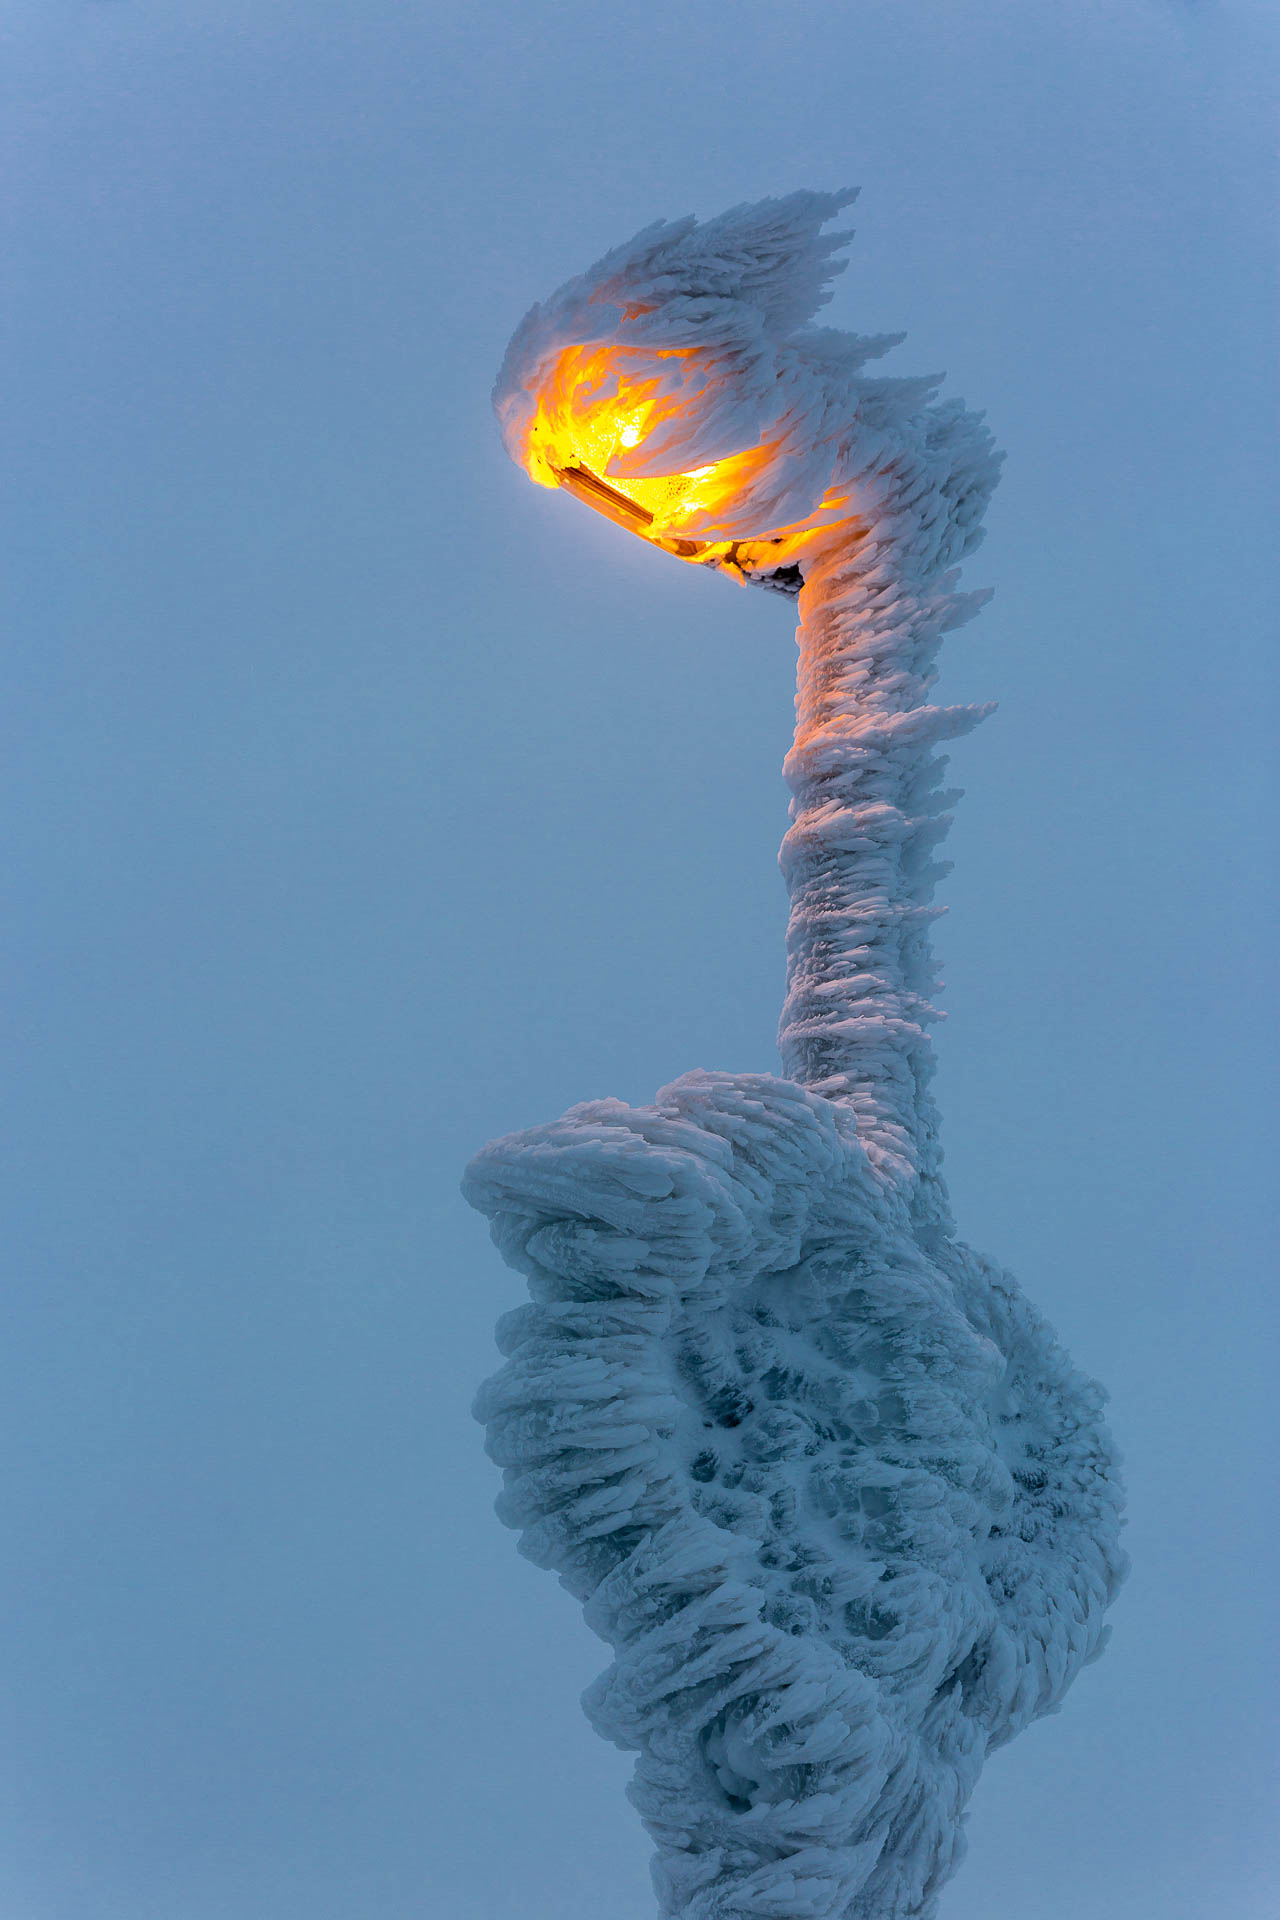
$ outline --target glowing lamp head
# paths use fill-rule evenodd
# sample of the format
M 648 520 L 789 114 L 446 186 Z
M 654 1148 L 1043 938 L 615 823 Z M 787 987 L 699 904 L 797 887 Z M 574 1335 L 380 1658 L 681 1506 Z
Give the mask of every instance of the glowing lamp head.
M 849 492 L 837 483 L 838 449 L 830 437 L 832 365 L 810 365 L 805 354 L 826 338 L 803 324 L 827 297 L 826 283 L 844 264 L 831 258 L 848 236 L 819 231 L 852 194 L 801 194 L 732 212 L 700 227 L 691 219 L 651 227 L 528 313 L 511 342 L 493 397 L 509 452 L 538 484 L 563 489 L 620 526 L 677 557 L 795 597 L 802 584 L 804 551 L 816 534 L 849 516 Z M 844 344 L 842 376 L 879 344 L 838 336 Z
M 943 509 L 918 529 L 931 564 L 961 557 L 977 536 L 972 487 L 960 471 L 989 462 L 987 435 L 975 441 L 973 417 L 928 404 L 937 382 L 867 378 L 861 369 L 902 336 L 861 337 L 811 324 L 845 262 L 836 257 L 849 236 L 822 230 L 853 194 L 801 193 L 736 209 L 700 226 L 691 218 L 648 228 L 528 313 L 511 340 L 492 398 L 509 453 L 537 484 L 562 490 L 642 539 L 684 560 L 796 597 L 817 551 L 861 542 L 874 522 L 912 540 L 912 505 L 925 497 L 909 474 L 927 473 Z
M 676 557 L 796 596 L 803 581 L 786 533 L 778 531 L 750 541 L 720 524 L 769 457 L 761 446 L 734 451 L 703 463 L 670 470 L 653 445 L 674 430 L 695 436 L 705 389 L 698 386 L 699 356 L 695 350 L 642 353 L 620 345 L 564 346 L 539 384 L 517 457 L 539 484 L 559 487 L 615 523 Z

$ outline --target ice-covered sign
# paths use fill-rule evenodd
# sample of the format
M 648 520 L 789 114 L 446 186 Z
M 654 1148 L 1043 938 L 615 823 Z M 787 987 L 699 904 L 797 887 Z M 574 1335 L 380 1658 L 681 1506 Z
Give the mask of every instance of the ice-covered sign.
M 927 933 L 947 816 L 938 743 L 968 729 L 986 710 L 929 704 L 938 641 L 985 597 L 956 591 L 955 566 L 975 546 L 999 461 L 979 417 L 935 398 L 937 382 L 870 376 L 866 363 L 892 343 L 813 327 L 846 236 L 822 231 L 851 195 L 805 194 L 648 229 L 528 314 L 512 340 L 494 396 L 508 449 L 529 471 L 681 558 L 798 595 L 800 659 L 791 825 L 780 855 L 792 902 L 780 1047 L 787 1077 L 690 1073 L 647 1108 L 600 1100 L 486 1148 L 465 1182 L 507 1260 L 528 1276 L 531 1301 L 500 1323 L 505 1364 L 477 1405 L 506 1484 L 498 1506 L 529 1557 L 559 1574 L 615 1657 L 585 1703 L 600 1733 L 638 1754 L 632 1795 L 654 1840 L 661 1913 L 699 1920 L 924 1920 L 963 1853 L 963 1814 L 986 1754 L 1056 1703 L 1105 1640 L 1103 1613 L 1123 1577 L 1116 1464 L 1096 1385 L 1081 1376 L 1011 1276 L 958 1242 L 940 1175 L 929 1032 L 936 981 Z

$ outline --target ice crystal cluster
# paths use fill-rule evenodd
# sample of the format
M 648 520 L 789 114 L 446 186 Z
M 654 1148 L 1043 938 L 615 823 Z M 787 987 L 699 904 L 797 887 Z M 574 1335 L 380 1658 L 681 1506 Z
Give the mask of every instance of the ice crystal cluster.
M 794 797 L 782 862 L 792 901 L 781 1047 L 789 1077 L 692 1072 L 640 1108 L 605 1099 L 490 1145 L 469 1167 L 466 1190 L 532 1294 L 498 1329 L 507 1364 L 481 1391 L 477 1409 L 506 1482 L 498 1507 L 532 1560 L 558 1573 L 614 1656 L 584 1703 L 598 1731 L 638 1755 L 631 1794 L 657 1847 L 654 1874 L 661 1914 L 686 1920 L 926 1920 L 962 1856 L 964 1811 L 987 1753 L 1054 1706 L 1106 1637 L 1102 1616 L 1122 1577 L 1117 1471 L 1096 1385 L 1079 1374 L 1013 1278 L 957 1240 L 940 1174 L 928 1028 L 934 979 L 927 934 L 947 802 L 936 745 L 981 715 L 927 704 L 938 640 L 979 602 L 955 591 L 954 566 L 973 545 L 997 468 L 985 429 L 958 405 L 933 402 L 934 382 L 870 380 L 861 369 L 875 344 L 807 326 L 837 265 L 822 227 L 848 196 L 800 194 L 710 221 L 653 227 L 528 317 L 512 344 L 495 400 L 515 452 L 558 353 L 581 342 L 619 342 L 682 382 L 681 428 L 639 454 L 655 474 L 765 447 L 748 499 L 717 507 L 697 537 L 767 539 L 785 528 L 802 577 L 797 739 L 786 768 Z M 682 345 L 673 376 L 661 355 Z

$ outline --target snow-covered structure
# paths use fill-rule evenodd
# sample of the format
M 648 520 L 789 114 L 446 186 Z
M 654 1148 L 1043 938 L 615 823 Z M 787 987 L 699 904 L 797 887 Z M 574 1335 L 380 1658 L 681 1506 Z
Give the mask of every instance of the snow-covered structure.
M 476 1405 L 507 1483 L 498 1505 L 529 1557 L 559 1574 L 615 1657 L 584 1703 L 598 1731 L 638 1755 L 632 1795 L 656 1844 L 660 1912 L 687 1920 L 924 1920 L 963 1854 L 963 1814 L 986 1754 L 1056 1704 L 1107 1636 L 1102 1616 L 1123 1575 L 1115 1456 L 1100 1418 L 1101 1390 L 1078 1374 L 1013 1278 L 957 1241 L 940 1168 L 932 1099 L 930 905 L 947 818 L 937 743 L 967 730 L 986 710 L 928 704 L 939 638 L 982 602 L 955 589 L 955 567 L 975 545 L 999 461 L 979 417 L 935 399 L 936 381 L 877 378 L 864 369 L 893 342 L 812 327 L 845 236 L 822 231 L 851 195 L 808 194 L 648 229 L 528 315 L 512 340 L 494 397 L 509 449 L 537 480 L 569 491 L 677 555 L 798 596 L 800 664 L 791 825 L 780 855 L 792 902 L 780 1047 L 787 1077 L 693 1072 L 638 1109 L 607 1099 L 491 1145 L 469 1167 L 465 1189 L 532 1295 L 498 1330 L 507 1361 Z

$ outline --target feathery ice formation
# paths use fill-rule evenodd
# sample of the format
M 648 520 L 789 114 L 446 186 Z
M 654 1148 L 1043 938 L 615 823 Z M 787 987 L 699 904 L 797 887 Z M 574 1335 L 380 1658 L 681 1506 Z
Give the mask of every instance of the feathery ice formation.
M 963 1853 L 963 1814 L 986 1753 L 1054 1706 L 1106 1637 L 1102 1617 L 1123 1576 L 1116 1460 L 1100 1416 L 1102 1391 L 1077 1373 L 1013 1279 L 957 1242 L 941 1177 L 928 1031 L 936 982 L 927 933 L 948 803 L 936 743 L 966 731 L 986 710 L 928 705 L 939 639 L 983 600 L 955 590 L 955 566 L 977 542 L 998 459 L 977 417 L 933 398 L 937 382 L 869 378 L 864 363 L 891 344 L 812 328 L 843 238 L 821 230 L 851 195 L 803 195 L 649 229 L 528 315 L 512 341 L 494 397 L 509 449 L 529 470 L 678 556 L 800 597 L 800 664 L 791 825 L 780 856 L 792 899 L 781 1050 L 788 1077 L 690 1073 L 642 1109 L 602 1100 L 489 1146 L 470 1166 L 465 1189 L 533 1296 L 498 1331 L 508 1361 L 476 1405 L 507 1486 L 498 1507 L 532 1560 L 557 1572 L 616 1656 L 585 1702 L 599 1732 L 639 1755 L 632 1795 L 658 1848 L 654 1874 L 662 1913 L 677 1920 L 926 1920 Z

